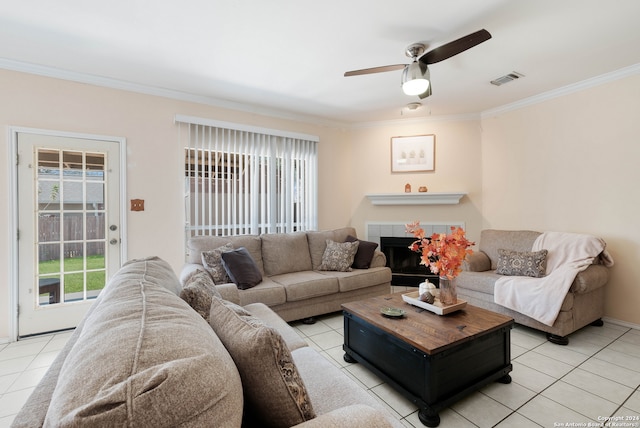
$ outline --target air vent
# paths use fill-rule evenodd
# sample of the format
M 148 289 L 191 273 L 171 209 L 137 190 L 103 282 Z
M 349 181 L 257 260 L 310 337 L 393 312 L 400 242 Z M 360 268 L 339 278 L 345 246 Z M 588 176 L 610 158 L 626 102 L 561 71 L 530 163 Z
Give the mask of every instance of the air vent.
M 490 83 L 494 85 L 499 86 L 520 78 L 525 76 L 524 75 L 520 73 L 514 71 L 514 72 L 508 74 L 491 81 Z

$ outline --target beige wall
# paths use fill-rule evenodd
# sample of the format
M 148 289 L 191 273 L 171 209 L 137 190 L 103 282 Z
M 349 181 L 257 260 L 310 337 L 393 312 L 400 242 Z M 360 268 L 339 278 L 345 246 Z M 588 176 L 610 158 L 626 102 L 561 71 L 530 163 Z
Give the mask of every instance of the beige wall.
M 487 228 L 525 229 L 587 233 L 603 237 L 615 262 L 606 294 L 605 310 L 608 317 L 640 325 L 640 228 L 638 224 L 640 169 L 638 165 L 640 158 L 640 76 L 634 76 L 482 120 L 483 224 Z
M 10 283 L 9 278 L 11 240 L 9 226 L 11 208 L 8 203 L 9 193 L 9 156 L 8 126 L 14 126 L 123 137 L 127 139 L 127 200 L 138 198 L 145 200 L 145 212 L 128 212 L 128 258 L 156 255 L 166 259 L 178 272 L 184 260 L 183 158 L 182 148 L 178 145 L 178 130 L 174 122 L 174 114 L 183 114 L 309 134 L 319 136 L 319 228 L 339 227 L 349 223 L 350 212 L 349 195 L 344 192 L 351 178 L 348 172 L 349 161 L 347 133 L 335 129 L 197 104 L 15 72 L 0 70 L 0 147 L 0 167 L 5 173 L 0 175 L 0 188 L 7 199 L 0 210 L 0 242 L 0 340 L 11 336 L 9 303 Z
M 629 78 L 482 120 L 429 120 L 379 124 L 375 126 L 343 130 L 146 95 L 0 70 L 0 125 L 5 129 L 0 134 L 0 165 L 9 171 L 8 126 L 16 126 L 125 137 L 128 145 L 127 199 L 145 198 L 145 212 L 128 212 L 128 258 L 157 255 L 167 259 L 178 272 L 183 260 L 182 153 L 173 119 L 176 113 L 319 135 L 319 225 L 321 229 L 353 225 L 362 237 L 366 221 L 465 221 L 470 239 L 477 240 L 483 227 L 584 232 L 604 237 L 616 262 L 607 292 L 606 316 L 640 326 L 640 289 L 635 285 L 640 275 L 640 231 L 635 222 L 636 211 L 640 206 L 640 193 L 634 187 L 640 180 L 640 169 L 635 165 L 640 157 L 640 122 L 635 118 L 640 110 L 640 77 Z M 430 173 L 390 174 L 390 137 L 422 134 L 436 134 L 436 169 Z M 460 204 L 432 206 L 372 206 L 365 194 L 403 192 L 407 181 L 415 189 L 425 184 L 431 192 L 467 192 Z M 0 340 L 9 336 L 9 288 L 10 238 L 8 225 L 11 209 L 6 202 L 0 209 L 0 253 L 0 314 Z M 9 195 L 9 173 L 0 174 L 0 190 Z
M 481 186 L 482 178 L 480 158 L 480 120 L 443 121 L 426 120 L 405 125 L 393 124 L 376 126 L 352 131 L 351 146 L 353 157 L 351 164 L 351 224 L 357 229 L 359 236 L 365 236 L 365 223 L 370 221 L 393 222 L 410 222 L 415 220 L 439 222 L 454 221 L 465 222 L 470 239 L 478 239 L 482 224 Z M 409 173 L 390 173 L 390 137 L 398 136 L 434 134 L 436 139 L 435 148 L 435 168 L 434 172 Z M 406 183 L 410 184 L 414 193 L 421 186 L 427 186 L 429 192 L 464 192 L 468 194 L 457 205 L 374 206 L 365 195 L 369 193 L 403 193 Z

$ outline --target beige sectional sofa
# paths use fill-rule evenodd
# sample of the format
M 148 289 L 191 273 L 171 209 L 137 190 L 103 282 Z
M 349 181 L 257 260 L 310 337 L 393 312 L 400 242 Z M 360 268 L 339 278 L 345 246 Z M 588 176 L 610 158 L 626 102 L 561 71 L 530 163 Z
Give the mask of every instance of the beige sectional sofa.
M 202 256 L 203 252 L 212 251 L 228 244 L 237 249 L 243 247 L 247 249 L 262 276 L 262 281 L 256 286 L 246 289 L 231 289 L 232 293 L 238 293 L 232 297 L 243 305 L 259 302 L 267 305 L 286 321 L 303 319 L 341 310 L 342 303 L 390 293 L 391 271 L 386 265 L 386 259 L 383 253 L 361 241 L 357 256 L 367 248 L 372 256 L 369 260 L 369 268 L 356 268 L 347 272 L 328 270 L 320 270 L 327 245 L 327 240 L 343 243 L 350 237 L 356 238 L 355 228 L 347 227 L 333 230 L 254 235 L 245 235 L 224 237 L 204 236 L 191 238 L 187 243 L 188 259 L 180 277 L 183 281 L 195 270 L 204 270 Z
M 189 285 L 190 291 L 199 290 L 198 306 L 210 305 L 210 311 L 201 315 L 187 303 L 178 279 L 167 263 L 156 257 L 128 262 L 109 282 L 13 422 L 13 427 L 81 427 L 133 426 L 148 427 L 204 427 L 277 426 L 324 427 L 377 427 L 402 426 L 385 408 L 339 369 L 310 347 L 292 328 L 265 305 L 256 303 L 242 307 L 220 298 L 217 289 L 228 290 L 235 286 L 223 285 L 218 287 L 198 282 Z
M 595 257 L 593 263 L 577 274 L 567 293 L 560 297 L 561 302 L 560 311 L 552 325 L 548 325 L 517 311 L 496 303 L 494 296 L 496 280 L 503 277 L 497 270 L 500 259 L 499 250 L 507 250 L 517 252 L 531 252 L 535 241 L 541 236 L 541 232 L 524 230 L 488 230 L 481 231 L 481 237 L 478 244 L 479 250 L 467 258 L 463 266 L 463 270 L 457 278 L 458 297 L 473 305 L 508 315 L 514 319 L 516 323 L 546 332 L 549 340 L 554 343 L 564 345 L 568 343 L 568 335 L 589 324 L 602 325 L 601 318 L 604 314 L 604 292 L 609 276 L 609 270 L 600 257 Z

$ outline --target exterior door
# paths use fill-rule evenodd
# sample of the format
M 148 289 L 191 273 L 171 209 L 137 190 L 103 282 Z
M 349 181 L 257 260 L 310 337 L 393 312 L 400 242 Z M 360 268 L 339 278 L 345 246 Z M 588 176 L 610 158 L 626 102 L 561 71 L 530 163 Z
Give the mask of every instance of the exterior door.
M 110 277 L 121 266 L 120 169 L 120 142 L 23 132 L 17 132 L 18 164 L 17 168 L 18 206 L 18 337 L 72 328 L 76 326 Z

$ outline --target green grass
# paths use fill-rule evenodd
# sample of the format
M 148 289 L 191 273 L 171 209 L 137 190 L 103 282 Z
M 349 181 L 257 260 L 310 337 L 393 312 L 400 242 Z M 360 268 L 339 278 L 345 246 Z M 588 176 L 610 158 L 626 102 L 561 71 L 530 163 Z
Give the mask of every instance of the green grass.
M 84 286 L 84 281 L 82 271 L 84 270 L 82 257 L 75 257 L 73 258 L 67 258 L 63 260 L 65 272 L 75 272 L 80 271 L 80 273 L 65 273 L 65 293 L 83 292 Z M 105 284 L 105 270 L 87 273 L 87 290 L 99 290 L 103 288 Z M 47 275 L 56 276 L 53 274 L 59 274 L 61 265 L 59 260 L 53 260 L 51 261 L 44 261 L 39 263 L 39 271 L 40 275 Z M 105 269 L 105 259 L 103 255 L 87 256 L 87 270 L 98 269 Z

